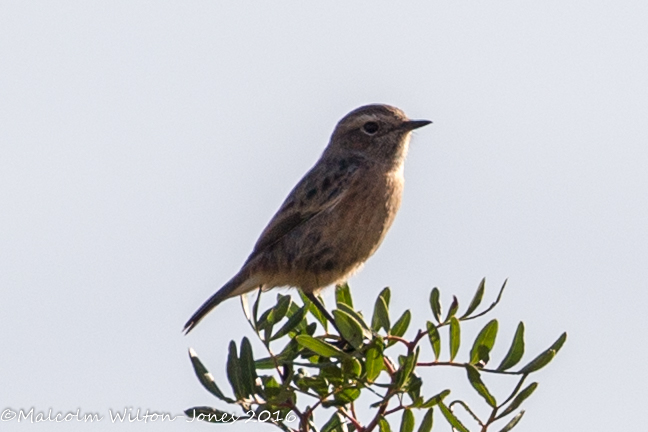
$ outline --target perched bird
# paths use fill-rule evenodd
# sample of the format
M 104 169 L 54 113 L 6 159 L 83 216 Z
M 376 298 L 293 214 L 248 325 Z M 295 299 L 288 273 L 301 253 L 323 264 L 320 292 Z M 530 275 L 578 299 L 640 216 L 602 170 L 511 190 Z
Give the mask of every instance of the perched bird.
M 379 247 L 392 223 L 400 206 L 404 182 L 403 169 L 411 131 L 429 124 L 429 120 L 409 120 L 401 110 L 387 105 L 367 105 L 352 111 L 339 121 L 326 148 L 318 161 L 293 189 L 263 232 L 240 271 L 198 309 L 185 325 L 185 333 L 191 331 L 204 316 L 225 299 L 241 295 L 257 288 L 268 289 L 285 286 L 297 287 L 322 309 L 314 294 L 330 285 L 344 281 L 360 267 Z

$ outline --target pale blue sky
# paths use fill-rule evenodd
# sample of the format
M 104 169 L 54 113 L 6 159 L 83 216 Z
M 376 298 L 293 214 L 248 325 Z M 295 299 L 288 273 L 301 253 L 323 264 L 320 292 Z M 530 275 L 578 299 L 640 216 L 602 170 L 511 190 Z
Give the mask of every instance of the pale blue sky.
M 500 1 L 140 2 L 48 2 L 4 1 L 0 6 L 0 319 L 3 336 L 0 364 L 0 408 L 108 413 L 130 407 L 177 413 L 188 407 L 217 403 L 197 382 L 186 353 L 191 345 L 226 389 L 224 369 L 227 342 L 250 334 L 237 300 L 224 303 L 186 338 L 180 328 L 195 309 L 239 269 L 259 234 L 291 188 L 319 157 L 337 120 L 356 106 L 376 102 L 395 104 L 413 118 L 429 118 L 435 123 L 415 133 L 405 171 L 406 187 L 402 209 L 382 248 L 350 282 L 359 308 L 369 312 L 381 287 L 392 286 L 394 311 L 413 310 L 413 326 L 430 318 L 427 297 L 432 286 L 440 286 L 445 302 L 455 293 L 466 305 L 482 277 L 487 277 L 489 301 L 507 276 L 510 282 L 502 305 L 495 311 L 501 330 L 494 357 L 503 356 L 519 319 L 526 323 L 529 356 L 549 346 L 563 330 L 570 337 L 556 360 L 536 377 L 541 386 L 529 400 L 519 431 L 632 430 L 645 422 L 647 372 L 646 368 L 648 220 L 648 3 L 641 1 L 552 1 Z M 190 424 L 112 425 L 107 418 L 97 425 L 2 423 L 2 430 L 189 430 Z M 465 376 L 449 372 L 438 380 L 465 391 Z M 449 430 L 440 420 L 435 430 Z

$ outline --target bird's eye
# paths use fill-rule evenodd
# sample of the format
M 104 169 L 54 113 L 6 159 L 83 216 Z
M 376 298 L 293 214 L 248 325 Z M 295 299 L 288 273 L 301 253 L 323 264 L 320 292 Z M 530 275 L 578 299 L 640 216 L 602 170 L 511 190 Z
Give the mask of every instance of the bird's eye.
M 369 135 L 373 135 L 378 131 L 379 127 L 378 123 L 371 121 L 366 123 L 365 123 L 362 128 L 362 129 L 365 133 Z

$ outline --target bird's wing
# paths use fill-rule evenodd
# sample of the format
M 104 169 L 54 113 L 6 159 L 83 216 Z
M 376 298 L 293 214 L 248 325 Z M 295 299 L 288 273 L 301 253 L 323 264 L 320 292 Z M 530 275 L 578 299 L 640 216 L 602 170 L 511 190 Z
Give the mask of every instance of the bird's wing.
M 356 157 L 347 157 L 342 159 L 320 160 L 293 189 L 260 236 L 247 262 L 251 260 L 269 246 L 275 243 L 290 232 L 315 216 L 332 208 L 340 202 L 351 186 L 361 175 L 361 161 Z

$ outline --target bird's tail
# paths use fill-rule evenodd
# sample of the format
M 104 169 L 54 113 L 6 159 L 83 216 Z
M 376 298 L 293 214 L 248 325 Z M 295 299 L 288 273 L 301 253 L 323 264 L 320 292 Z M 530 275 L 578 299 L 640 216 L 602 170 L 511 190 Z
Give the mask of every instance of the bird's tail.
M 187 334 L 213 309 L 223 301 L 229 298 L 246 293 L 257 287 L 259 285 L 253 279 L 249 277 L 248 272 L 242 270 L 229 281 L 206 301 L 192 316 L 185 325 L 183 331 Z

